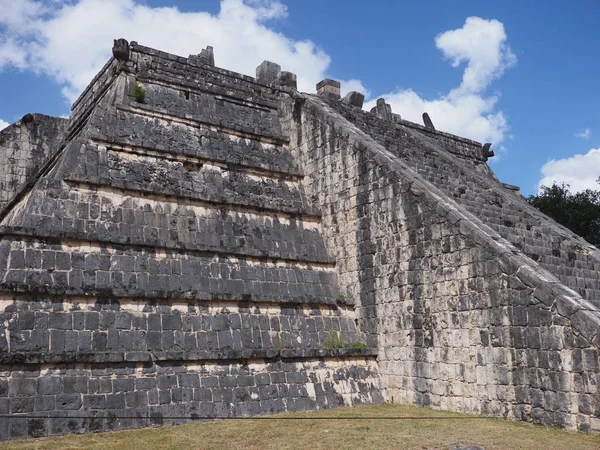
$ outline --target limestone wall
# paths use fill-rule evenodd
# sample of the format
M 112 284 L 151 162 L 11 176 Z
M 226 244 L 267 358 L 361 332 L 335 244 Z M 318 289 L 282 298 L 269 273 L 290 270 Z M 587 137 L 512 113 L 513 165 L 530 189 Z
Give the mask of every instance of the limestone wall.
M 360 326 L 379 343 L 378 365 L 389 397 L 395 401 L 458 411 L 525 420 L 583 430 L 600 430 L 599 415 L 600 398 L 596 383 L 599 365 L 598 343 L 599 311 L 499 236 L 490 236 L 489 229 L 473 216 L 449 202 L 446 195 L 420 177 L 403 162 L 319 100 L 297 95 L 286 109 L 292 142 L 299 142 L 297 150 L 306 174 L 304 181 L 307 196 L 322 210 L 327 249 L 336 254 L 340 283 L 357 299 Z M 406 132 L 406 147 L 419 151 L 419 137 Z
M 499 236 L 507 240 L 525 255 L 558 278 L 566 285 L 598 307 L 600 303 L 600 250 L 544 215 L 525 201 L 520 195 L 516 195 L 499 182 L 488 167 L 480 161 L 457 156 L 437 139 L 425 139 L 407 131 L 405 127 L 385 122 L 371 115 L 343 105 L 338 101 L 333 107 L 429 182 L 438 188 L 447 196 L 489 227 L 486 232 L 491 236 Z
M 62 142 L 66 120 L 38 114 L 25 115 L 25 120 L 18 121 L 0 132 L 0 214 L 4 214 L 6 208 L 27 186 L 35 181 L 39 171 L 55 156 Z
M 13 439 L 72 433 L 82 433 L 154 426 L 182 424 L 194 420 L 216 418 L 239 417 L 296 410 L 302 410 L 354 405 L 375 400 L 372 387 L 379 384 L 378 378 L 372 375 L 376 370 L 374 361 L 365 358 L 336 356 L 295 359 L 236 359 L 190 361 L 124 362 L 53 364 L 0 366 L 0 412 L 16 416 L 10 420 L 0 420 L 0 437 Z M 41 418 L 50 412 L 51 419 Z M 28 419 L 27 414 L 38 417 Z
M 336 94 L 323 99 L 208 65 L 212 59 L 209 51 L 185 58 L 121 41 L 116 52 L 74 105 L 70 122 L 42 119 L 4 130 L 6 199 L 0 223 L 0 414 L 12 415 L 0 424 L 0 439 L 171 424 L 193 419 L 226 417 L 392 401 L 535 422 L 574 429 L 600 431 L 600 395 L 598 391 L 600 328 L 600 252 L 532 208 L 496 180 L 475 142 L 399 120 L 387 111 L 380 118 L 335 100 Z M 136 85 L 144 89 L 143 99 L 134 95 Z
M 107 91 L 113 84 L 119 73 L 118 67 L 122 67 L 116 59 L 111 57 L 100 71 L 92 80 L 72 105 L 68 126 L 68 134 L 73 135 L 80 132 L 89 116 L 102 98 L 106 95 Z
M 482 154 L 482 147 L 481 143 L 465 138 L 447 133 L 437 130 L 432 130 L 418 124 L 406 120 L 402 120 L 398 123 L 402 126 L 409 128 L 433 139 L 447 151 L 461 158 L 478 162 L 484 162 L 485 160 Z
M 320 210 L 310 207 L 300 187 L 303 172 L 289 149 L 289 138 L 282 133 L 278 112 L 280 91 L 257 83 L 252 78 L 208 66 L 191 65 L 187 59 L 132 45 L 128 61 L 111 60 L 74 106 L 69 141 L 55 159 L 5 215 L 0 225 L 0 414 L 12 414 L 0 427 L 0 439 L 178 423 L 196 418 L 218 418 L 381 402 L 385 399 L 375 361 L 378 350 L 369 347 L 358 326 L 352 299 L 340 291 L 334 263 L 323 242 Z M 146 90 L 143 102 L 132 95 L 136 83 Z M 32 414 L 52 417 L 47 420 L 26 419 Z

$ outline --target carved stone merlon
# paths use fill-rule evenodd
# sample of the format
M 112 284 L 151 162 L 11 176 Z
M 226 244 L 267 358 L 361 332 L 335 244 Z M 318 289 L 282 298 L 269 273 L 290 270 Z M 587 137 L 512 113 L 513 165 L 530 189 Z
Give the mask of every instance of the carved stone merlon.
M 128 41 L 123 38 L 113 40 L 115 41 L 112 50 L 113 55 L 117 60 L 125 62 L 129 60 L 129 50 L 130 50 Z
M 346 95 L 342 100 L 342 102 L 351 106 L 359 108 L 362 108 L 365 96 L 361 93 L 354 91 L 347 93 Z
M 387 104 L 383 98 L 378 98 L 377 102 L 375 107 L 371 109 L 371 112 L 376 114 L 380 119 L 386 120 L 391 122 L 393 121 L 393 117 L 391 105 Z M 398 118 L 401 119 L 399 115 L 398 114 Z
M 34 121 L 34 117 L 33 114 L 29 113 L 27 113 L 21 118 L 21 122 L 24 124 L 30 123 Z
M 274 85 L 281 86 L 285 86 L 290 87 L 297 90 L 297 77 L 294 73 L 287 71 L 280 71 L 273 82 Z
M 341 97 L 340 91 L 341 85 L 339 81 L 334 80 L 326 78 L 318 83 L 316 86 L 318 96 L 323 97 L 329 98 L 335 100 L 339 100 Z
M 199 65 L 207 65 L 213 67 L 215 66 L 213 46 L 207 46 L 206 49 L 201 50 L 200 54 L 194 55 L 188 55 L 188 62 L 192 65 L 198 66 Z
M 274 82 L 278 75 L 281 71 L 281 66 L 273 62 L 264 60 L 256 69 L 256 78 L 257 82 L 262 84 L 269 85 Z
M 485 143 L 482 147 L 482 155 L 486 160 L 489 158 L 494 156 L 494 151 L 492 150 L 490 150 L 490 148 L 492 144 L 490 143 Z
M 435 130 L 435 128 L 432 121 L 429 116 L 427 112 L 424 112 L 422 116 L 424 124 L 424 125 L 427 129 L 434 130 Z
M 198 55 L 201 63 L 207 65 L 214 67 L 215 66 L 214 55 L 213 47 L 208 45 L 205 49 L 201 50 L 200 54 Z

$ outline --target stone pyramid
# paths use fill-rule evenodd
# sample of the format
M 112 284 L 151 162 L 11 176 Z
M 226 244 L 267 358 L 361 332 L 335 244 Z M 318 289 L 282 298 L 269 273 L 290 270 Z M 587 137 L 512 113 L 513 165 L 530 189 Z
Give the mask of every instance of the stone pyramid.
M 184 58 L 117 39 L 111 58 L 73 106 L 70 120 L 30 114 L 0 133 L 0 187 L 0 415 L 0 440 L 181 423 L 192 420 L 222 418 L 395 401 L 584 430 L 600 430 L 600 398 L 597 387 L 600 334 L 600 251 L 529 206 L 514 187 L 499 182 L 485 161 L 494 153 L 485 145 L 436 130 L 427 114 L 423 126 L 404 120 L 380 99 L 370 113 L 361 109 L 364 97 L 357 92 L 340 99 L 340 84 L 334 80 L 319 82 L 317 96 L 297 92 L 294 75 L 264 61 L 253 78 L 215 67 L 212 47 Z

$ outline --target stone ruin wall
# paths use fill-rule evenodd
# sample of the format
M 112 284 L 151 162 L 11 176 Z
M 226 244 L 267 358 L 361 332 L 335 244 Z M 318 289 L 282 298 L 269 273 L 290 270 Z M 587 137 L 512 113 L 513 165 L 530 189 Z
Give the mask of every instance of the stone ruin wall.
M 525 254 L 477 217 L 477 204 L 471 209 L 440 177 L 456 159 L 468 193 L 477 191 L 483 177 L 495 180 L 480 144 L 402 120 L 389 112 L 361 113 L 337 99 L 329 84 L 322 99 L 296 92 L 292 75 L 271 62 L 260 66 L 259 80 L 214 67 L 204 55 L 182 58 L 131 43 L 126 59 L 112 58 L 77 101 L 56 158 L 45 168 L 35 186 L 27 183 L 0 225 L 0 413 L 23 417 L 0 422 L 0 440 L 182 423 L 191 418 L 231 417 L 392 401 L 586 430 L 599 430 L 600 399 L 597 389 L 599 311 Z M 551 251 L 548 271 L 572 254 L 579 243 L 569 237 Z M 577 254 L 572 262 L 593 286 L 593 256 Z M 133 99 L 136 82 L 147 91 L 143 104 Z M 564 232 L 551 226 L 539 230 L 556 235 Z M 50 420 L 24 418 L 31 414 L 52 416 Z
M 186 59 L 134 45 L 127 63 L 109 62 L 75 105 L 66 142 L 55 161 L 1 223 L 0 270 L 2 297 L 0 304 L 0 413 L 14 416 L 0 422 L 0 438 L 7 439 L 183 423 L 191 419 L 245 416 L 384 401 L 373 348 L 368 348 L 356 324 L 354 307 L 338 295 L 334 261 L 327 255 L 321 237 L 320 213 L 308 207 L 298 186 L 302 173 L 288 150 L 288 139 L 280 134 L 278 113 L 279 91 L 256 83 L 254 79 L 211 67 L 189 65 Z M 132 93 L 136 81 L 147 91 L 145 103 L 134 102 Z M 48 420 L 26 416 L 52 416 Z
M 304 179 L 307 194 L 324 214 L 324 230 L 329 250 L 337 255 L 340 283 L 358 303 L 359 326 L 378 343 L 378 367 L 390 401 L 527 421 L 573 429 L 598 431 L 600 407 L 597 379 L 599 366 L 598 339 L 600 316 L 597 309 L 527 259 L 511 249 L 511 245 L 453 205 L 437 190 L 371 138 L 346 121 L 326 104 L 310 97 L 298 95 L 287 107 L 291 141 L 299 143 L 299 155 L 308 176 Z M 417 135 L 406 133 L 409 148 L 420 142 Z M 421 149 L 429 144 L 423 140 Z
M 64 133 L 67 120 L 38 114 L 28 114 L 14 124 L 0 131 L 0 215 L 3 215 L 7 206 L 17 199 L 19 194 L 29 184 L 34 182 L 42 169 L 57 153 Z

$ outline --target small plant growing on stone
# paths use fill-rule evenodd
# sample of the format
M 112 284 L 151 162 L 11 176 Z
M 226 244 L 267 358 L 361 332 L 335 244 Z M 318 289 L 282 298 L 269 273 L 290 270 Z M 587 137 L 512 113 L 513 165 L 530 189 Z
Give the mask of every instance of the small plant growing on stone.
M 276 350 L 281 350 L 285 348 L 280 336 L 278 335 L 277 339 L 274 341 L 274 345 Z
M 339 332 L 332 330 L 328 330 L 327 332 L 327 336 L 324 343 L 324 348 L 344 348 L 345 346 L 343 340 L 340 336 Z
M 348 348 L 355 348 L 353 349 L 361 348 L 365 348 L 369 347 L 364 343 L 359 341 L 355 342 L 354 342 L 347 345 Z
M 135 101 L 139 103 L 144 103 L 145 101 L 146 91 L 140 84 L 136 82 L 133 92 Z

